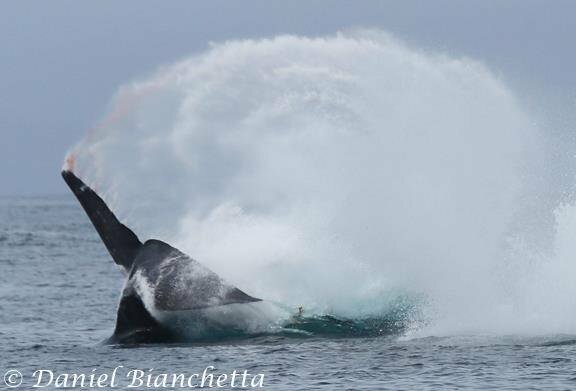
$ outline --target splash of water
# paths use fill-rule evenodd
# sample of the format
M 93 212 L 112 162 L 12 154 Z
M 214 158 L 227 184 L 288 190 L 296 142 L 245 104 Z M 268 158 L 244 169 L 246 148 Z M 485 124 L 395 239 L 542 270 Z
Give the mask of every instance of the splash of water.
M 168 240 L 250 294 L 319 314 L 326 313 L 353 318 L 378 315 L 394 306 L 397 298 L 412 295 L 425 301 L 424 316 L 432 324 L 426 332 L 513 331 L 522 329 L 551 331 L 549 316 L 557 317 L 556 329 L 576 331 L 576 316 L 568 316 L 558 304 L 567 305 L 576 292 L 566 275 L 573 269 L 568 260 L 573 252 L 570 237 L 576 218 L 569 207 L 558 212 L 558 257 L 543 260 L 509 245 L 515 219 L 523 207 L 528 161 L 536 155 L 540 134 L 508 88 L 478 62 L 415 50 L 381 32 L 365 32 L 318 38 L 282 36 L 271 39 L 234 41 L 214 45 L 206 52 L 161 69 L 150 78 L 121 87 L 107 117 L 71 152 L 76 158 L 76 171 L 101 192 L 114 209 L 141 236 Z

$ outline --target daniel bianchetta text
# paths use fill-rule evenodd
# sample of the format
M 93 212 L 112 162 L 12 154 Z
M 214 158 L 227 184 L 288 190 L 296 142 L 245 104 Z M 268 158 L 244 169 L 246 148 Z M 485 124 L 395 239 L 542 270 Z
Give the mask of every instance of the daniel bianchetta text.
M 216 372 L 215 366 L 207 366 L 202 372 L 192 373 L 170 373 L 152 369 L 129 369 L 120 365 L 109 371 L 94 369 L 90 372 L 81 373 L 77 372 L 60 373 L 47 369 L 38 369 L 33 372 L 29 382 L 22 378 L 22 384 L 36 388 L 147 388 L 151 389 L 178 388 L 264 388 L 264 374 L 252 374 L 245 370 L 236 370 L 226 373 Z

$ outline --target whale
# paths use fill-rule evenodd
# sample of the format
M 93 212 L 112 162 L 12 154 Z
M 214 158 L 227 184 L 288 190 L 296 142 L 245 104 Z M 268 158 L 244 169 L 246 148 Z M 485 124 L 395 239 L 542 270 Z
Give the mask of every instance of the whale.
M 181 342 L 189 337 L 188 330 L 218 331 L 218 327 L 226 327 L 226 325 L 210 323 L 210 316 L 221 315 L 233 322 L 244 313 L 250 315 L 250 310 L 246 307 L 263 301 L 237 288 L 191 257 L 162 240 L 150 239 L 142 242 L 136 234 L 116 217 L 101 197 L 70 170 L 65 169 L 61 173 L 64 180 L 81 205 L 113 260 L 125 274 L 125 280 L 117 310 L 116 322 L 113 335 L 103 342 L 107 344 L 135 344 Z

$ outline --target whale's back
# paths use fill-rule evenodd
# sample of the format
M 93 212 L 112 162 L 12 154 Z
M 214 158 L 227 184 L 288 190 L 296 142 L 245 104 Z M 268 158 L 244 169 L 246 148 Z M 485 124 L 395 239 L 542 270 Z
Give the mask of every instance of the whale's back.
M 154 239 L 146 241 L 135 258 L 128 280 L 135 284 L 144 283 L 152 292 L 147 293 L 153 296 L 153 304 L 156 310 L 165 311 L 178 311 L 202 309 L 214 306 L 242 303 L 256 302 L 261 300 L 250 296 L 239 289 L 229 284 L 215 273 L 179 250 L 160 240 Z

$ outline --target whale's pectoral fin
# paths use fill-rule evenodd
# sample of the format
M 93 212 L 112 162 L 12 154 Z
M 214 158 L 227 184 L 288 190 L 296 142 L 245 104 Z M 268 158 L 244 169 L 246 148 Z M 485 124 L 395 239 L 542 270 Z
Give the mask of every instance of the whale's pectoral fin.
M 114 333 L 107 343 L 131 344 L 142 343 L 165 342 L 171 339 L 170 334 L 150 313 L 144 305 L 140 297 L 133 291 L 129 294 L 124 293 L 120 302 L 118 309 L 116 325 Z
M 130 269 L 136 255 L 142 244 L 134 232 L 120 222 L 107 206 L 103 200 L 88 186 L 73 173 L 64 169 L 62 176 L 82 206 L 101 238 L 115 262 L 116 263 L 123 266 L 126 270 Z

